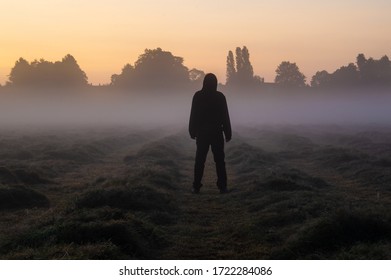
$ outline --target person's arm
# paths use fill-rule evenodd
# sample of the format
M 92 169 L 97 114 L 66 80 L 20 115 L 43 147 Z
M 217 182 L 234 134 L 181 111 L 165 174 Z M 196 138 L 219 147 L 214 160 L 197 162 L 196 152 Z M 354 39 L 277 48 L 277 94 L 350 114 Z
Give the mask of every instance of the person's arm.
M 195 98 L 196 100 L 196 95 L 194 95 L 192 100 L 192 104 L 191 108 L 189 124 L 189 133 L 191 138 L 194 139 L 196 138 L 196 103 Z
M 230 119 L 226 99 L 224 96 L 223 109 L 223 131 L 225 136 L 226 142 L 228 142 L 230 141 L 232 137 L 232 133 Z

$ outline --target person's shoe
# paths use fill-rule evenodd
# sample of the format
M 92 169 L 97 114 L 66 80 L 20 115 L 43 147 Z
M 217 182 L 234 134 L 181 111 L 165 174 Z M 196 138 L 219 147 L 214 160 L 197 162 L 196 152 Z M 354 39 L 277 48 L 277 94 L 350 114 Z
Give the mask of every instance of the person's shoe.
M 204 185 L 200 184 L 195 186 L 194 185 L 193 183 L 192 191 L 190 191 L 194 194 L 199 194 L 200 192 L 200 188 Z
M 200 189 L 196 188 L 193 188 L 191 192 L 194 194 L 199 194 L 200 193 Z

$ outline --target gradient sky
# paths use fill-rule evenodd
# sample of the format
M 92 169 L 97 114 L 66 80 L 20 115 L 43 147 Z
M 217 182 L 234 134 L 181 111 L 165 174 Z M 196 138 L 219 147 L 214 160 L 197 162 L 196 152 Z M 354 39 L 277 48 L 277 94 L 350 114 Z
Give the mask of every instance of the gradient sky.
M 363 53 L 368 57 L 380 58 L 384 54 L 391 56 L 391 0 L 329 0 L 325 1 L 297 0 L 237 0 L 164 0 L 159 1 L 139 0 L 97 0 L 93 1 L 81 0 L 0 0 L 0 83 L 4 84 L 11 69 L 18 58 L 23 57 L 30 61 L 41 58 L 52 61 L 59 60 L 68 53 L 74 56 L 93 84 L 108 83 L 112 74 L 119 73 L 126 63 L 134 63 L 145 48 L 153 49 L 159 47 L 185 59 L 184 64 L 188 67 L 216 73 L 221 81 L 225 81 L 226 53 L 238 46 L 246 45 L 250 52 L 250 57 L 255 73 L 269 82 L 274 80 L 276 66 L 286 60 L 296 63 L 309 81 L 316 71 L 321 70 L 334 71 L 339 67 L 355 60 L 358 53 Z

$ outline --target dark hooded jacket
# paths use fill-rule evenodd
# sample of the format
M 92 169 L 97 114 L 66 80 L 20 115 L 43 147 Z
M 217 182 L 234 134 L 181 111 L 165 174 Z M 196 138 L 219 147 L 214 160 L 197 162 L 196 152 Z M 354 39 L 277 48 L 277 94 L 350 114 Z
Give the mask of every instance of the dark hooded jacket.
M 189 125 L 189 133 L 192 138 L 199 137 L 216 135 L 222 132 L 224 133 L 226 140 L 230 140 L 232 136 L 230 120 L 226 99 L 224 95 L 221 92 L 217 91 L 217 79 L 215 75 L 211 74 L 207 74 L 204 79 L 203 83 L 203 87 L 200 91 L 196 92 L 193 98 L 191 111 Z

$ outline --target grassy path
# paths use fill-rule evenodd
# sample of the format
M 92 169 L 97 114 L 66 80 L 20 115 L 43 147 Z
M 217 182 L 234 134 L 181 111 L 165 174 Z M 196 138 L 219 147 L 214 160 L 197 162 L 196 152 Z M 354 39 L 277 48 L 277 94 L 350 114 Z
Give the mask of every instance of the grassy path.
M 238 231 L 242 226 L 247 227 L 251 222 L 251 216 L 247 215 L 247 209 L 245 204 L 240 200 L 239 196 L 243 190 L 240 185 L 235 185 L 238 180 L 236 171 L 233 166 L 227 163 L 228 186 L 232 191 L 228 194 L 221 195 L 215 185 L 216 179 L 215 165 L 213 159 L 212 153 L 210 150 L 206 162 L 202 188 L 200 194 L 192 194 L 191 190 L 193 174 L 195 148 L 195 142 L 189 139 L 181 148 L 186 155 L 186 160 L 180 161 L 180 166 L 183 176 L 180 185 L 176 194 L 178 205 L 180 205 L 180 213 L 176 225 L 168 229 L 172 241 L 172 245 L 167 251 L 163 253 L 163 258 L 185 259 L 233 259 L 243 257 L 243 255 L 248 257 L 251 245 L 251 241 L 242 239 L 240 232 Z M 227 144 L 228 148 L 232 143 Z

